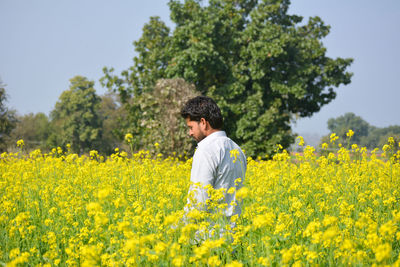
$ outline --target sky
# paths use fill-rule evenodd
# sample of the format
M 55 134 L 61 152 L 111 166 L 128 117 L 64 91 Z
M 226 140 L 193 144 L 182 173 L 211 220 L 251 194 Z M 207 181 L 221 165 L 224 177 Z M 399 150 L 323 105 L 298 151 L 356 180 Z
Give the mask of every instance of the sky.
M 103 76 L 102 67 L 114 67 L 117 74 L 131 66 L 135 52 L 132 43 L 140 38 L 144 24 L 148 22 L 151 16 L 159 16 L 168 26 L 174 27 L 169 18 L 168 0 L 150 0 L 146 1 L 122 0 L 113 1 L 97 0 L 80 1 L 76 0 L 0 0 L 0 77 L 8 95 L 7 107 L 17 110 L 19 115 L 42 112 L 48 115 L 55 105 L 61 93 L 69 88 L 69 80 L 76 75 L 86 76 L 90 80 L 95 81 L 95 87 L 99 96 L 107 91 L 100 86 L 99 79 Z M 302 135 L 328 135 L 327 120 L 351 112 L 361 117 L 373 126 L 384 127 L 391 125 L 400 125 L 400 120 L 398 104 L 400 99 L 399 77 L 400 47 L 400 1 L 396 0 L 373 1 L 369 0 L 293 0 L 288 13 L 303 16 L 306 22 L 310 16 L 319 16 L 327 24 L 331 26 L 331 32 L 323 41 L 329 57 L 353 58 L 354 62 L 348 70 L 354 74 L 351 84 L 336 89 L 337 97 L 310 118 L 299 119 L 293 125 L 294 131 Z

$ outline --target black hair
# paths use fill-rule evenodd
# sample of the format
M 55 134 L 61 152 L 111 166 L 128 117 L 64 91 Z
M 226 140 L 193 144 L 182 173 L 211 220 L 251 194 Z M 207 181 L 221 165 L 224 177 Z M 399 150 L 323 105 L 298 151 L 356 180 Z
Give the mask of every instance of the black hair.
M 187 101 L 183 108 L 181 110 L 181 115 L 184 119 L 188 118 L 192 121 L 196 121 L 198 122 L 203 118 L 210 123 L 211 127 L 215 129 L 221 129 L 223 125 L 223 118 L 220 110 L 217 104 L 212 98 L 204 96 L 197 96 Z

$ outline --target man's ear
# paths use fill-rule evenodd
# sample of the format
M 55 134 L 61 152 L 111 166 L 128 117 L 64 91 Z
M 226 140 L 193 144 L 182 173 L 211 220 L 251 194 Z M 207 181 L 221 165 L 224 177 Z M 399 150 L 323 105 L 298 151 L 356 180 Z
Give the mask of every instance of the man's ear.
M 200 120 L 200 124 L 204 127 L 207 128 L 207 120 L 206 122 L 205 118 L 201 118 Z

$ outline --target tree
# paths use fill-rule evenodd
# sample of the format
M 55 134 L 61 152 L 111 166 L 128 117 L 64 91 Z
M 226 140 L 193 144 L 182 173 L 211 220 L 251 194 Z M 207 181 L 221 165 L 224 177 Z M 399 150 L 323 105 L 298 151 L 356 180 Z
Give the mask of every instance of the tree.
M 102 138 L 100 151 L 106 154 L 111 154 L 115 148 L 119 148 L 124 147 L 124 142 L 123 144 L 124 136 L 128 132 L 129 125 L 127 119 L 127 112 L 123 105 L 121 105 L 118 95 L 112 92 L 109 92 L 102 96 L 101 95 L 101 99 L 100 106 L 98 111 L 102 124 Z
M 96 94 L 93 81 L 88 81 L 87 78 L 80 76 L 74 76 L 70 81 L 70 89 L 65 91 L 62 93 L 51 114 L 53 133 L 51 137 L 52 144 L 56 146 L 64 146 L 69 143 L 73 151 L 80 153 L 86 152 L 93 149 L 99 149 L 101 137 L 101 123 L 98 112 L 100 99 Z
M 327 124 L 330 131 L 330 133 L 336 133 L 339 138 L 339 142 L 344 142 L 348 138 L 346 134 L 350 129 L 355 132 L 353 137 L 352 135 L 351 142 L 360 145 L 362 138 L 368 136 L 370 127 L 369 123 L 362 119 L 361 117 L 357 116 L 353 113 L 350 112 L 336 118 L 332 118 L 328 120 Z
M 155 83 L 158 79 L 180 77 L 193 84 L 200 93 L 214 98 L 220 107 L 225 118 L 225 129 L 230 137 L 243 146 L 247 155 L 271 154 L 278 142 L 287 148 L 294 140 L 290 125 L 291 119 L 310 116 L 337 96 L 332 87 L 350 83 L 351 74 L 345 70 L 351 64 L 352 59 L 333 59 L 326 56 L 326 50 L 321 41 L 329 32 L 329 26 L 325 25 L 319 17 L 310 18 L 307 24 L 301 24 L 302 17 L 288 14 L 290 0 L 209 0 L 207 4 L 199 0 L 186 0 L 182 2 L 175 0 L 170 0 L 171 20 L 176 24 L 173 32 L 157 17 L 151 18 L 149 23 L 144 26 L 142 36 L 134 45 L 138 56 L 134 58 L 134 65 L 117 76 L 113 74 L 113 69 L 104 68 L 103 84 L 112 90 L 118 92 L 126 105 L 133 107 L 130 111 L 132 123 L 136 125 L 142 113 L 135 103 L 141 94 L 153 90 Z
M 360 117 L 350 112 L 336 118 L 330 118 L 327 123 L 330 131 L 328 135 L 321 138 L 321 143 L 329 143 L 330 139 L 330 134 L 334 133 L 339 137 L 338 143 L 344 144 L 348 138 L 347 134 L 350 129 L 354 131 L 354 134 L 351 138 L 351 144 L 357 144 L 361 147 L 365 147 L 371 150 L 377 148 L 381 149 L 384 145 L 388 143 L 388 138 L 392 136 L 397 145 L 400 140 L 400 126 L 394 125 L 382 128 L 376 127 L 371 125 Z M 395 144 L 395 151 L 398 151 L 398 146 Z
M 44 149 L 48 148 L 47 144 L 47 140 L 50 134 L 50 123 L 48 117 L 43 113 L 38 113 L 36 114 L 31 113 L 24 115 L 20 116 L 16 116 L 16 126 L 11 133 L 11 139 L 13 143 L 23 138 L 25 144 L 25 148 L 29 150 L 31 149 L 38 148 Z
M 371 126 L 368 135 L 361 139 L 361 145 L 366 147 L 369 149 L 373 149 L 377 148 L 382 149 L 383 145 L 387 144 L 388 143 L 388 139 L 389 137 L 393 137 L 396 142 L 395 148 L 397 152 L 399 146 L 398 145 L 400 141 L 400 126 L 396 125 L 392 125 L 394 126 L 390 126 L 382 128 Z
M 7 97 L 5 89 L 5 85 L 0 79 L 0 150 L 1 152 L 6 150 L 7 148 L 7 140 L 12 130 L 15 126 L 16 121 L 15 116 L 15 111 L 11 110 L 6 107 L 5 102 L 7 101 Z
M 134 132 L 136 147 L 145 147 L 156 152 L 160 152 L 166 156 L 172 155 L 175 153 L 181 154 L 183 152 L 194 152 L 194 147 L 193 140 L 188 136 L 187 127 L 184 120 L 180 116 L 180 110 L 187 100 L 198 95 L 194 86 L 186 82 L 181 78 L 176 79 L 161 79 L 157 81 L 154 90 L 141 94 L 139 97 L 140 108 L 143 112 L 139 122 L 140 128 Z M 158 143 L 157 147 L 152 146 L 156 143 Z M 140 136 L 137 132 L 142 133 Z

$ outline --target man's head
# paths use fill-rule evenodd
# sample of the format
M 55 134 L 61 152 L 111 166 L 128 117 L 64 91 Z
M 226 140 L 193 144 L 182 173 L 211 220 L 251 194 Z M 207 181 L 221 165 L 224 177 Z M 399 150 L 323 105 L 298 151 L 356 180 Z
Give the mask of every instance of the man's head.
M 193 137 L 198 143 L 207 136 L 212 133 L 221 129 L 223 125 L 223 119 L 219 108 L 213 99 L 203 96 L 197 96 L 197 97 L 190 99 L 181 110 L 181 115 L 186 121 L 186 123 L 189 128 L 189 135 Z

